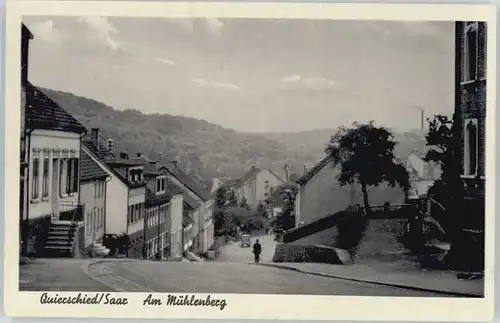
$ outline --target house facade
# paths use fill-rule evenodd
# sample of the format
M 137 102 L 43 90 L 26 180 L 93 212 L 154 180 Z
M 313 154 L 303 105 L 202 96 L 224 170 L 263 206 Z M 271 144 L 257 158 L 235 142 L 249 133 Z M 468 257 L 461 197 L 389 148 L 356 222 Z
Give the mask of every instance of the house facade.
M 211 221 L 212 211 L 212 197 L 209 191 L 203 186 L 179 168 L 175 162 L 171 164 L 159 164 L 157 167 L 166 177 L 172 184 L 180 188 L 183 192 L 183 252 L 191 251 L 198 254 L 204 253 L 209 248 L 213 245 L 213 237 L 209 236 L 214 233 L 213 222 Z
M 471 21 L 456 22 L 456 88 L 456 105 L 455 109 L 456 117 L 459 122 L 459 128 L 461 141 L 460 148 L 462 171 L 461 177 L 464 183 L 466 199 L 473 200 L 482 200 L 484 205 L 485 155 L 486 100 L 486 48 L 487 26 L 485 22 Z
M 167 186 L 166 177 L 157 170 L 155 166 L 156 162 L 151 160 L 139 152 L 136 157 L 130 159 L 136 161 L 144 166 L 144 176 L 147 183 L 146 190 L 146 199 L 145 203 L 146 211 L 146 215 L 144 219 L 144 233 L 146 245 L 144 259 L 154 259 L 159 260 L 168 258 L 170 255 L 170 215 L 168 211 L 169 201 L 172 196 L 170 190 Z
M 285 181 L 269 169 L 262 169 L 255 166 L 252 166 L 248 172 L 241 178 L 236 181 L 231 185 L 240 200 L 245 199 L 250 207 L 256 209 L 260 203 L 264 203 L 273 193 L 277 187 L 285 183 Z
M 26 155 L 28 162 L 28 177 L 27 194 L 28 200 L 27 215 L 28 239 L 36 238 L 36 251 L 43 249 L 61 250 L 60 246 L 70 248 L 66 241 L 60 241 L 54 237 L 49 236 L 50 226 L 65 220 L 67 225 L 78 223 L 83 224 L 83 208 L 79 202 L 80 145 L 82 135 L 86 134 L 86 129 L 40 90 L 27 82 L 26 91 L 25 129 Z M 28 245 L 34 246 L 28 240 Z
M 106 222 L 106 201 L 107 181 L 110 178 L 104 169 L 93 160 L 89 153 L 82 149 L 80 154 L 81 158 L 80 175 L 80 199 L 85 211 L 84 222 L 85 222 L 83 238 L 83 246 L 84 250 L 90 250 L 95 243 L 102 243 L 105 232 Z
M 120 180 L 126 184 L 127 188 L 127 202 L 126 220 L 126 233 L 129 241 L 127 251 L 127 256 L 131 258 L 143 258 L 145 253 L 146 243 L 144 233 L 144 222 L 146 206 L 145 204 L 146 198 L 146 187 L 147 183 L 144 177 L 144 166 L 137 162 L 130 161 L 127 153 L 120 153 L 119 158 L 105 163 L 117 173 Z M 121 222 L 123 226 L 123 219 Z
M 339 168 L 334 166 L 330 157 L 325 157 L 298 180 L 299 187 L 295 202 L 295 219 L 297 227 L 314 222 L 328 215 L 344 210 L 351 205 L 364 205 L 361 187 L 357 184 L 341 186 L 336 177 L 339 173 Z M 387 202 L 393 205 L 405 204 L 405 193 L 400 187 L 392 187 L 383 183 L 377 187 L 368 187 L 368 195 L 371 206 L 379 206 Z
M 461 212 L 470 216 L 464 218 L 463 227 L 470 229 L 474 232 L 483 232 L 485 217 L 485 154 L 486 100 L 486 57 L 487 23 L 477 21 L 463 21 L 455 23 L 456 31 L 456 90 L 455 123 L 459 125 L 457 129 L 460 138 L 459 153 L 461 165 L 461 177 L 464 189 L 463 193 L 464 201 L 460 208 Z

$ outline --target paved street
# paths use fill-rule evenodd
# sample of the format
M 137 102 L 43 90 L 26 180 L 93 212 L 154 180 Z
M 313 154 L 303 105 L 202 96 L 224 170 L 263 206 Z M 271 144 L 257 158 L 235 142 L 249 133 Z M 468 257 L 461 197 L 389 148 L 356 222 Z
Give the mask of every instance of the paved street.
M 220 254 L 216 261 L 232 262 L 245 263 L 250 263 L 254 261 L 252 251 L 252 247 L 248 248 L 242 248 L 240 245 L 240 241 L 230 241 L 229 243 L 221 247 Z M 251 238 L 251 246 L 255 243 L 256 239 L 258 239 L 262 247 L 261 262 L 271 262 L 272 258 L 274 254 L 276 243 L 273 235 L 266 235 L 262 236 L 256 236 Z
M 76 259 L 37 259 L 31 261 L 27 264 L 20 267 L 19 282 L 20 290 L 25 291 L 113 291 L 113 289 L 89 277 L 81 268 L 90 264 L 90 260 Z
M 270 294 L 304 294 L 327 295 L 355 295 L 378 296 L 416 296 L 437 297 L 442 295 L 347 281 L 299 273 L 287 270 L 250 264 L 219 262 L 190 263 L 170 262 L 115 262 L 111 268 L 115 275 L 134 285 L 129 288 L 139 291 L 135 286 L 143 286 L 143 291 L 166 292 L 219 293 L 247 293 Z M 106 266 L 105 262 L 100 266 Z

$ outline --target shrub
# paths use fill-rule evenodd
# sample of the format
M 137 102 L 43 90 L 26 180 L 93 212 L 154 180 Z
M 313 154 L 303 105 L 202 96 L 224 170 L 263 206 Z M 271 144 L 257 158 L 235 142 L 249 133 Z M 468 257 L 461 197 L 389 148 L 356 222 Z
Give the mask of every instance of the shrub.
M 340 221 L 337 226 L 338 232 L 336 244 L 339 248 L 347 250 L 351 256 L 354 256 L 367 228 L 368 220 L 361 212 L 357 211 L 350 211 L 346 218 Z

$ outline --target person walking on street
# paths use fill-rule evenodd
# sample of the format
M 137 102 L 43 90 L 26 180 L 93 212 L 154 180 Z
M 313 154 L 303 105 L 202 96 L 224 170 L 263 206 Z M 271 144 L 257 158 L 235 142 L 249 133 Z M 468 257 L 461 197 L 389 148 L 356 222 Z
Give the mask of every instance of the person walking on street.
M 261 251 L 262 253 L 262 248 L 259 242 L 259 240 L 258 238 L 253 246 L 254 259 L 255 263 L 259 263 L 260 257 Z

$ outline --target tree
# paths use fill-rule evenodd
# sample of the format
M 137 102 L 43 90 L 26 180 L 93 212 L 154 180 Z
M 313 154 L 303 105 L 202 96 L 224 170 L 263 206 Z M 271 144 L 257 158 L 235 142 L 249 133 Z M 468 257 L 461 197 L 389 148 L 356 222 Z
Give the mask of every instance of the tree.
M 229 206 L 238 206 L 239 204 L 238 198 L 235 193 L 234 190 L 230 189 L 228 190 L 227 201 Z
M 459 231 L 465 220 L 461 215 L 464 213 L 459 210 L 461 203 L 463 186 L 460 177 L 461 172 L 460 141 L 460 136 L 457 130 L 457 122 L 444 115 L 435 115 L 432 119 L 428 119 L 429 130 L 426 136 L 426 144 L 429 148 L 425 158 L 426 161 L 431 161 L 439 164 L 442 170 L 441 178 L 435 181 L 434 185 L 429 190 L 428 195 L 432 197 L 440 203 L 446 209 L 434 208 L 433 215 L 445 229 L 449 234 L 451 240 L 454 234 Z
M 214 228 L 216 232 L 220 232 L 225 227 L 226 221 L 225 216 L 226 218 L 226 206 L 228 199 L 228 189 L 224 187 L 221 187 L 217 189 L 214 199 L 213 217 L 214 219 Z
M 452 200 L 460 196 L 460 190 L 462 186 L 460 183 L 460 176 L 461 170 L 459 145 L 460 137 L 457 133 L 455 123 L 446 116 L 442 115 L 437 115 L 432 119 L 428 119 L 429 131 L 426 137 L 426 143 L 429 148 L 425 158 L 426 161 L 432 161 L 440 165 L 442 170 L 441 179 L 435 183 L 430 193 L 446 204 L 446 200 Z
M 410 186 L 408 173 L 403 165 L 396 162 L 394 154 L 394 148 L 397 142 L 394 141 L 392 133 L 387 129 L 383 127 L 376 127 L 373 121 L 366 124 L 353 123 L 353 128 L 340 127 L 330 140 L 325 151 L 332 158 L 334 166 L 340 166 L 340 173 L 337 178 L 342 186 L 358 182 L 361 186 L 366 212 L 370 212 L 370 207 L 367 186 L 377 186 L 386 181 L 391 186 L 400 186 L 407 195 Z

